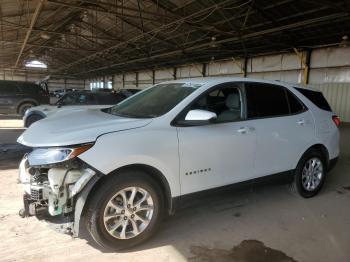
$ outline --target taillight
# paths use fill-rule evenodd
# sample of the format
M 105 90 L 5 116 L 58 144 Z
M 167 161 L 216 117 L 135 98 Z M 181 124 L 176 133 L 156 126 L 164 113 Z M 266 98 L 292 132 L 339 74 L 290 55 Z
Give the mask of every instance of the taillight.
M 333 121 L 338 128 L 341 123 L 340 118 L 338 116 L 334 115 L 333 114 L 332 119 Z

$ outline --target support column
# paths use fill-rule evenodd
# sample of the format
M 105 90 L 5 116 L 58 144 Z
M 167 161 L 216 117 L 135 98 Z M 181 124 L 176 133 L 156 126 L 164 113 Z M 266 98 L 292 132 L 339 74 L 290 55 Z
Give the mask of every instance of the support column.
M 139 73 L 138 72 L 134 73 L 136 74 L 136 87 L 140 86 L 139 85 Z
M 306 49 L 305 65 L 306 65 L 304 71 L 304 83 L 305 85 L 309 84 L 310 67 L 311 55 L 311 51 L 313 50 L 309 49 L 307 51 Z
M 173 77 L 175 81 L 177 78 L 177 69 L 175 66 L 173 69 Z
M 243 75 L 246 79 L 247 75 L 247 69 L 248 59 L 245 55 L 243 63 Z
M 202 72 L 201 73 L 203 77 L 206 77 L 207 73 L 207 65 L 208 64 L 204 63 L 202 65 Z
M 152 70 L 152 83 L 154 86 L 155 82 L 155 70 Z
M 299 51 L 295 48 L 293 48 L 294 51 L 299 58 L 303 67 L 303 84 L 306 85 L 309 83 L 309 69 L 310 71 L 309 65 L 310 67 L 311 51 L 312 51 L 311 49 L 307 49 L 305 52 L 305 57 L 302 52 Z

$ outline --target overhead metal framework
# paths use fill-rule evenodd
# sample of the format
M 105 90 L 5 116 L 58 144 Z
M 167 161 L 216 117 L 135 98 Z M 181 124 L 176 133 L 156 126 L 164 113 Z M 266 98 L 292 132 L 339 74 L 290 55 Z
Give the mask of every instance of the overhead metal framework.
M 35 59 L 48 64 L 47 74 L 83 78 L 144 69 L 153 69 L 166 66 L 174 66 L 185 63 L 203 63 L 216 59 L 246 57 L 262 54 L 307 49 L 319 46 L 338 45 L 344 35 L 348 35 L 350 31 L 350 5 L 348 1 L 337 0 L 195 0 L 33 0 L 2 0 L 0 6 L 0 67 L 4 69 L 22 70 L 26 62 Z

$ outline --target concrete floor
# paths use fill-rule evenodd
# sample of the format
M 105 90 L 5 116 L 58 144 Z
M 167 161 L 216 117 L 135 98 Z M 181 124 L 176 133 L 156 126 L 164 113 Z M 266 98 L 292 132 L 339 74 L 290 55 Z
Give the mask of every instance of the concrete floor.
M 76 239 L 57 233 L 48 227 L 45 222 L 38 221 L 34 217 L 23 219 L 16 214 L 21 207 L 21 188 L 16 184 L 17 172 L 16 166 L 18 159 L 6 160 L 6 154 L 0 155 L 5 162 L 0 167 L 0 244 L 0 261 L 145 261 L 229 261 L 238 262 L 267 261 L 271 262 L 278 261 L 332 261 L 343 262 L 350 261 L 350 126 L 342 126 L 341 131 L 341 156 L 337 166 L 328 176 L 325 186 L 317 197 L 305 200 L 289 190 L 287 185 L 262 186 L 241 191 L 225 191 L 186 203 L 187 207 L 177 212 L 176 215 L 166 220 L 156 236 L 146 243 L 128 252 L 118 253 L 106 253 L 82 239 Z M 0 127 L 0 138 L 7 134 L 7 144 L 14 142 L 18 134 Z M 0 149 L 5 145 L 0 145 Z

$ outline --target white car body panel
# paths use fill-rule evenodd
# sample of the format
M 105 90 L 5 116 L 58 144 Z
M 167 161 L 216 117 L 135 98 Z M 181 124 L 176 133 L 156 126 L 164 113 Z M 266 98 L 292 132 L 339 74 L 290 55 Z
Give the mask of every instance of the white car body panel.
M 64 111 L 66 110 L 70 111 L 74 110 L 89 109 L 102 109 L 107 108 L 113 106 L 111 105 L 66 105 L 59 107 L 56 105 L 39 105 L 41 106 L 37 106 L 29 108 L 27 112 L 28 113 L 35 111 L 40 112 L 47 116 L 47 117 L 52 115 L 58 112 Z
M 77 109 L 73 111 L 66 110 L 58 112 L 56 114 L 35 123 L 29 128 L 18 138 L 18 142 L 29 147 L 39 147 L 62 146 L 89 143 L 94 142 L 97 138 L 99 136 L 105 133 L 114 132 L 141 127 L 147 125 L 153 120 L 149 119 L 139 119 L 123 118 L 105 113 L 98 109 Z
M 305 152 L 308 148 L 317 143 L 315 136 L 314 122 L 309 111 L 307 111 L 300 114 L 280 117 L 267 118 L 252 120 L 248 121 L 248 125 L 255 128 L 257 137 L 255 168 L 256 172 L 256 177 L 282 172 L 287 170 L 291 170 L 295 168 L 294 161 L 290 161 L 298 158 L 301 152 Z
M 169 184 L 172 196 L 180 196 L 179 168 L 178 147 L 178 141 L 176 127 L 160 127 L 158 123 L 153 122 L 147 126 L 130 130 L 126 132 L 114 133 L 105 134 L 98 138 L 95 145 L 89 150 L 78 157 L 89 164 L 93 164 L 94 168 L 105 174 L 108 174 L 117 169 L 126 166 L 134 164 L 146 165 L 154 168 L 161 172 L 166 178 Z M 97 156 L 98 161 L 95 160 Z
M 178 127 L 180 168 L 180 176 L 182 188 L 182 194 L 186 194 L 198 191 L 243 181 L 253 177 L 255 172 L 254 169 L 254 163 L 256 147 L 256 132 L 247 130 L 246 134 L 239 133 L 239 129 L 245 126 L 244 120 L 240 122 L 224 123 L 220 124 L 188 127 Z
M 320 110 L 288 84 L 272 81 L 241 78 L 205 78 L 168 81 L 184 83 L 188 82 L 204 84 L 163 116 L 151 119 L 140 119 L 124 118 L 104 113 L 99 110 L 64 110 L 34 124 L 19 138 L 18 142 L 31 147 L 38 147 L 61 146 L 95 142 L 93 147 L 79 156 L 83 161 L 106 175 L 121 167 L 136 164 L 148 165 L 160 171 L 166 179 L 171 189 L 171 197 L 174 197 L 206 189 L 229 184 L 288 170 L 295 168 L 302 154 L 311 146 L 315 144 L 324 144 L 329 152 L 330 159 L 337 157 L 339 153 L 339 132 L 331 118 L 332 113 Z M 310 109 L 302 114 L 212 125 L 188 127 L 176 127 L 171 125 L 172 120 L 198 95 L 217 84 L 231 81 L 269 83 L 286 87 L 300 99 Z M 242 127 L 247 127 L 248 131 L 244 135 L 236 131 Z M 297 122 L 303 119 L 305 123 L 300 126 Z M 199 170 L 199 174 L 186 174 Z M 210 172 L 200 172 L 210 167 Z

